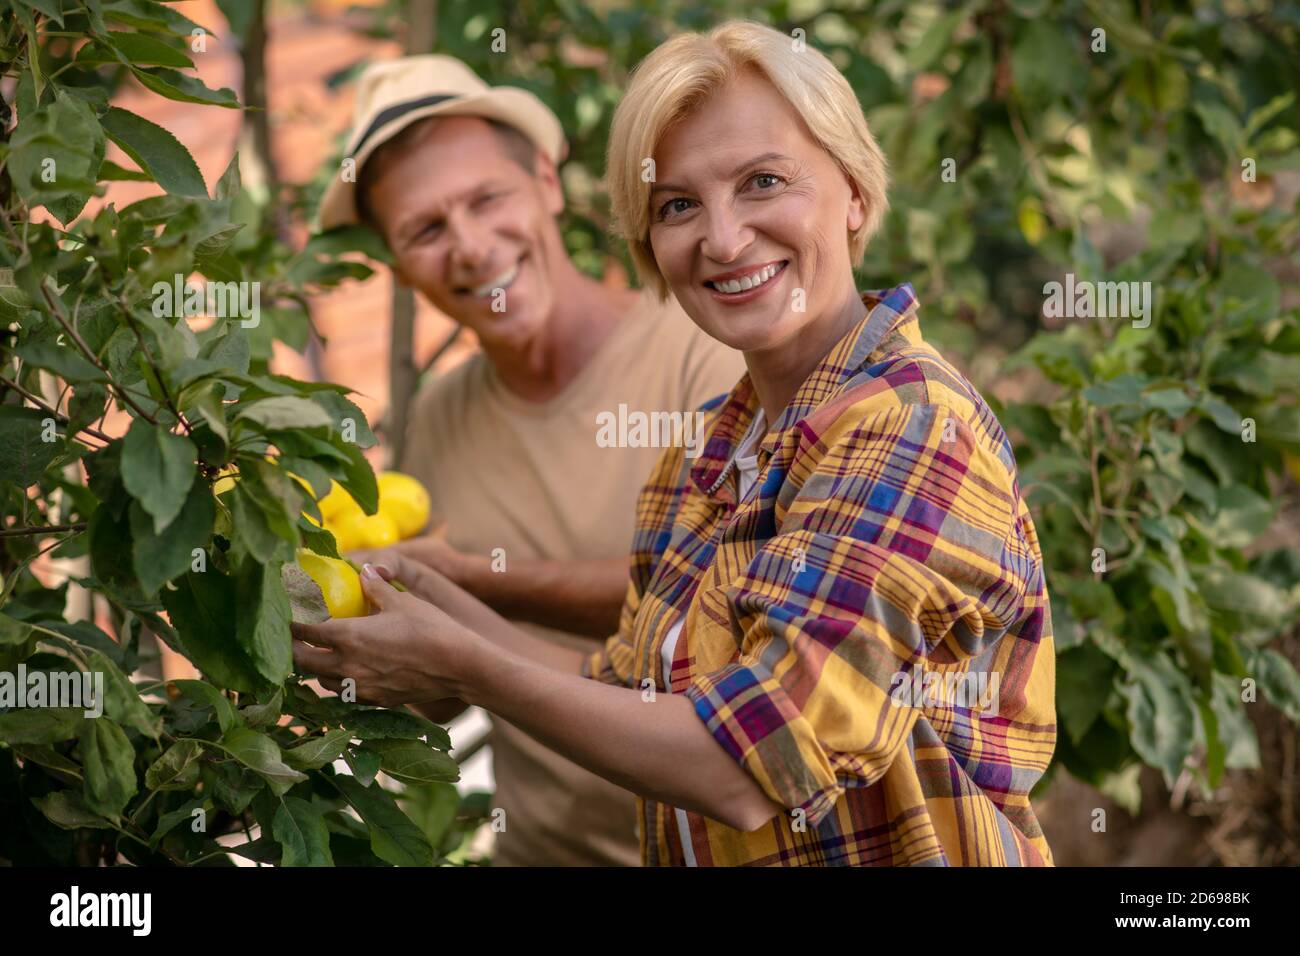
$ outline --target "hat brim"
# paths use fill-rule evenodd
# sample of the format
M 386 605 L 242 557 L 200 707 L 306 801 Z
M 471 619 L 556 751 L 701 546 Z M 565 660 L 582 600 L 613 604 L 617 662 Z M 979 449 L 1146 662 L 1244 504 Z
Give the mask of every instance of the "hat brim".
M 434 116 L 474 116 L 502 122 L 518 129 L 558 166 L 565 158 L 567 146 L 562 128 L 553 113 L 532 93 L 517 88 L 497 87 L 476 94 L 446 98 L 430 103 L 427 98 L 388 108 L 356 135 L 348 150 L 352 175 L 345 177 L 342 170 L 332 178 L 321 199 L 318 215 L 318 226 L 321 231 L 359 222 L 356 200 L 356 181 L 364 164 L 377 149 L 413 123 Z

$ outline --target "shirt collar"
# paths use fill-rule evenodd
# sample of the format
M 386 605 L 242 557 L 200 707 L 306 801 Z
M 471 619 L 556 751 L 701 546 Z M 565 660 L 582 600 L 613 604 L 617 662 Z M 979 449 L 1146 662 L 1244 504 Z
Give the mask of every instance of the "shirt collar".
M 868 311 L 866 316 L 832 348 L 800 387 L 761 443 L 760 451 L 770 455 L 780 443 L 781 435 L 821 406 L 848 380 L 869 364 L 869 359 L 890 338 L 900 335 L 909 343 L 920 342 L 916 316 L 918 305 L 914 289 L 909 282 L 890 289 L 863 292 L 862 300 Z M 740 443 L 759 409 L 758 398 L 747 371 L 728 396 L 705 436 L 702 451 L 691 469 L 691 478 L 702 493 L 716 497 L 733 465 Z

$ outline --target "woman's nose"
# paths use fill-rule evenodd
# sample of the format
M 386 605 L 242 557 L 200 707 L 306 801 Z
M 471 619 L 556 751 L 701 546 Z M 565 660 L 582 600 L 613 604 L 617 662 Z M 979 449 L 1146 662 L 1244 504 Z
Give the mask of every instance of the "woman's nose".
M 753 230 L 738 219 L 731 210 L 723 208 L 705 212 L 706 229 L 701 251 L 710 259 L 721 264 L 729 263 L 738 259 L 753 240 Z

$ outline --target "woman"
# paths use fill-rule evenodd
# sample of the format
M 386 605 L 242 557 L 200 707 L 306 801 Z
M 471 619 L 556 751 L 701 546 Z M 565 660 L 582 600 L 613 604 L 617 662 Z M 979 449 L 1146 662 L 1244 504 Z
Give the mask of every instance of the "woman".
M 976 390 L 921 339 L 911 286 L 860 296 L 851 272 L 885 211 L 885 163 L 848 84 L 824 56 L 763 25 L 735 22 L 667 41 L 640 65 L 613 121 L 608 168 L 613 207 L 642 279 L 677 300 L 706 333 L 743 352 L 748 372 L 726 398 L 710 405 L 703 453 L 690 460 L 679 447 L 665 453 L 639 499 L 631 585 L 619 632 L 592 658 L 532 639 L 427 569 L 387 553 L 363 570 L 364 585 L 377 614 L 296 629 L 295 659 L 332 689 L 351 676 L 359 698 L 387 705 L 459 698 L 508 719 L 558 752 L 640 795 L 643 857 L 648 864 L 1043 865 L 1052 859 L 1027 797 L 1052 754 L 1054 658 L 1040 553 L 1008 441 Z M 403 579 L 412 590 L 398 593 L 383 578 Z

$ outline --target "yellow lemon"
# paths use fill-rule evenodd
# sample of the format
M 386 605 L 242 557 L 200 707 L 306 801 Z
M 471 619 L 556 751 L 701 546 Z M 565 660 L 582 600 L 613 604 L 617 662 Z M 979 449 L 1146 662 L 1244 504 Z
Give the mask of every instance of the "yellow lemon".
M 1284 457 L 1287 470 L 1293 480 L 1300 483 L 1300 456 L 1293 455 L 1285 452 Z
M 428 493 L 418 480 L 408 475 L 396 472 L 382 472 L 377 479 L 379 494 L 379 512 L 390 517 L 396 526 L 401 538 L 405 539 L 419 534 L 428 522 L 430 509 L 430 501 Z
M 302 548 L 297 555 L 299 565 L 321 589 L 327 608 L 332 617 L 340 618 L 362 616 L 367 613 L 367 604 L 358 574 L 346 561 L 317 554 Z
M 343 552 L 359 549 L 376 549 L 388 547 L 400 540 L 398 528 L 391 518 L 382 513 L 372 515 L 346 515 L 341 518 L 331 519 L 325 526 L 334 535 L 338 549 Z
M 236 482 L 234 476 L 238 473 L 237 469 L 232 466 L 228 466 L 221 469 L 218 473 L 218 477 L 212 486 L 213 494 L 218 496 L 227 492 L 233 489 Z
M 328 494 L 321 498 L 318 503 L 321 514 L 328 521 L 351 515 L 360 516 L 364 514 L 360 507 L 347 491 L 337 481 L 333 481 Z

